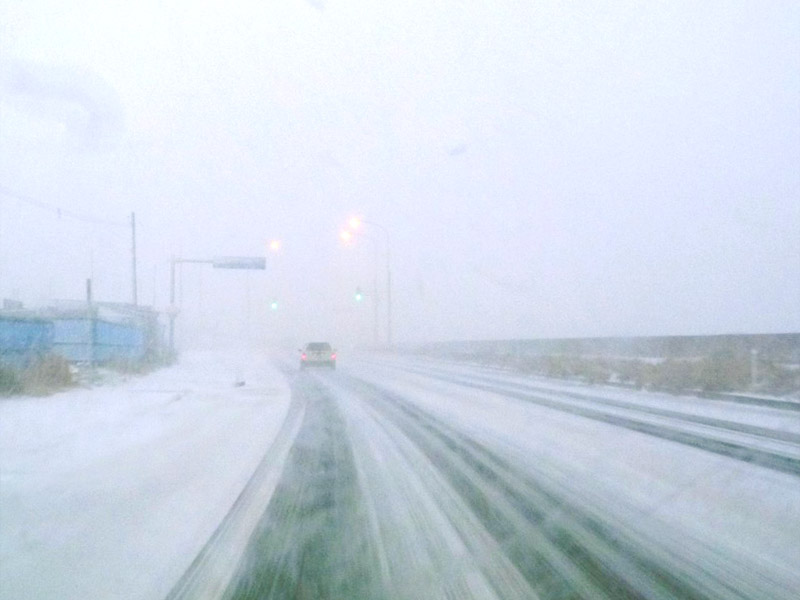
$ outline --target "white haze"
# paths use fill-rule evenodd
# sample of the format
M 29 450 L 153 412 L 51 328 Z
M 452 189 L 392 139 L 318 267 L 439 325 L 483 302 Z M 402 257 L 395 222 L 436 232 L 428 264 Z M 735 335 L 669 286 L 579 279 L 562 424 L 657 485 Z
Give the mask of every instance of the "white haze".
M 287 1 L 283 2 L 73 2 L 0 0 L 0 296 L 38 305 L 56 298 L 82 299 L 86 278 L 92 277 L 98 300 L 127 301 L 131 298 L 129 215 L 137 213 L 139 302 L 164 310 L 169 303 L 169 257 L 267 256 L 267 271 L 224 271 L 194 264 L 181 267 L 179 332 L 183 343 L 250 338 L 294 342 L 317 337 L 344 343 L 372 341 L 374 297 L 353 301 L 356 286 L 371 295 L 378 267 L 381 337 L 385 337 L 385 254 L 380 229 L 345 248 L 337 235 L 353 213 L 390 231 L 395 340 L 800 331 L 800 5 L 796 2 L 478 2 Z M 267 243 L 282 239 L 281 252 L 268 254 Z

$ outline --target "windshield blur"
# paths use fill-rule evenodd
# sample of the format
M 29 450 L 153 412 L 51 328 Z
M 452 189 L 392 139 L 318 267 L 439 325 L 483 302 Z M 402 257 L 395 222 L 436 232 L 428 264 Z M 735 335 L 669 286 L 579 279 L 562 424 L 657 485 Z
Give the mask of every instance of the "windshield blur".
M 281 587 L 270 595 L 247 579 L 283 581 L 276 565 L 317 564 L 320 583 L 306 583 L 305 597 L 726 597 L 725 572 L 799 559 L 774 586 L 765 588 L 777 598 L 797 582 L 800 556 L 796 527 L 770 545 L 766 539 L 747 556 L 732 551 L 746 541 L 718 542 L 729 554 L 682 561 L 674 556 L 682 530 L 679 501 L 673 513 L 646 498 L 684 498 L 696 541 L 798 516 L 785 492 L 798 484 L 797 402 L 800 374 L 800 3 L 745 0 L 722 3 L 0 0 L 0 396 L 12 440 L 0 449 L 11 510 L 2 522 L 0 558 L 30 565 L 57 560 L 53 582 L 94 561 L 40 553 L 28 561 L 24 539 L 31 547 L 72 547 L 36 530 L 35 522 L 61 523 L 83 497 L 115 498 L 104 514 L 118 539 L 149 539 L 120 506 L 143 506 L 153 530 L 192 512 L 197 519 L 158 557 L 164 571 L 138 597 L 201 597 L 199 589 L 224 589 L 227 597 L 302 597 Z M 124 462 L 136 489 L 153 504 L 126 504 L 125 484 L 108 470 L 73 476 L 80 456 L 93 464 L 149 450 L 193 466 L 155 466 L 161 462 Z M 333 524 L 283 553 L 276 541 L 296 536 L 289 515 L 334 506 L 318 521 Z M 30 572 L 0 568 L 0 598 L 32 586 Z M 762 515 L 728 517 L 730 507 L 778 492 Z M 734 406 L 695 405 L 696 395 L 730 394 L 761 399 Z M 324 357 L 332 368 L 299 371 L 297 350 L 335 352 Z M 370 556 L 354 571 L 329 557 L 351 543 Z M 62 378 L 66 392 L 34 407 L 23 400 L 63 389 L 41 385 L 38 376 Z M 712 496 L 704 501 L 694 486 L 721 466 Z M 193 573 L 197 563 L 231 575 L 214 584 Z M 57 462 L 46 451 L 48 440 L 74 440 Z M 552 514 L 571 514 L 569 525 L 545 531 Z M 737 479 L 738 468 L 763 468 L 770 476 Z M 70 499 L 26 511 L 31 498 Z M 660 427 L 680 413 L 680 432 L 667 435 Z M 182 483 L 200 477 L 199 461 L 217 483 Z M 597 532 L 619 526 L 620 546 Z M 637 452 L 639 435 L 663 444 Z M 579 386 L 608 386 L 601 399 Z M 663 533 L 662 549 L 641 549 Z M 679 405 L 644 392 L 680 396 Z M 180 404 L 191 397 L 210 412 Z M 154 410 L 153 420 L 123 428 Z

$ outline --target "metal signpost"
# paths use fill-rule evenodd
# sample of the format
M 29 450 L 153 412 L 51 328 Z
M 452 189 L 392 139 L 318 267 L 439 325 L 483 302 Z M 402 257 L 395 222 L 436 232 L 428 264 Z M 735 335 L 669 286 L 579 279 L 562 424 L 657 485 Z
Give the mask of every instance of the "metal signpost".
M 266 270 L 266 257 L 218 257 L 210 259 L 194 259 L 172 258 L 171 262 L 170 277 L 170 305 L 167 310 L 169 318 L 169 343 L 170 357 L 174 356 L 175 349 L 174 344 L 174 324 L 179 310 L 175 302 L 175 265 L 179 263 L 190 263 L 211 264 L 213 268 L 234 269 L 243 269 Z

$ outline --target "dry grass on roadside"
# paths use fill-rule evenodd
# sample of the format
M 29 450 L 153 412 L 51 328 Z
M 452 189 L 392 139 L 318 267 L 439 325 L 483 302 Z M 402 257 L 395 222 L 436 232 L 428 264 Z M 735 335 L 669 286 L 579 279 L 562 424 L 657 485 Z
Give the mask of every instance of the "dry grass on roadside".
M 75 384 L 71 368 L 67 360 L 55 355 L 47 355 L 40 358 L 26 367 L 22 368 L 16 368 L 8 366 L 0 366 L 0 396 L 27 395 L 41 396 L 50 394 L 69 387 Z
M 55 355 L 47 355 L 21 371 L 20 378 L 24 393 L 31 395 L 46 395 L 74 385 L 74 378 L 68 362 L 64 359 Z

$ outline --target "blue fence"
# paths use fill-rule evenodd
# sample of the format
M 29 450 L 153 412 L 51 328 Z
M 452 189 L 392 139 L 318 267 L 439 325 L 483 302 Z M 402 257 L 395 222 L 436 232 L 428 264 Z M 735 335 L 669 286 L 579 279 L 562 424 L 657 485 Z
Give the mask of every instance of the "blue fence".
M 0 363 L 19 368 L 27 365 L 51 351 L 54 337 L 54 324 L 50 321 L 41 319 L 25 318 L 10 318 L 0 317 Z
M 75 363 L 137 362 L 150 358 L 158 351 L 159 342 L 157 331 L 152 323 L 122 323 L 84 316 L 56 317 L 47 319 L 11 317 L 0 315 L 0 364 L 16 367 L 23 367 L 45 354 L 55 354 Z
M 144 333 L 135 326 L 84 318 L 54 319 L 53 352 L 72 362 L 94 362 L 103 363 L 118 360 L 142 360 L 147 350 Z

